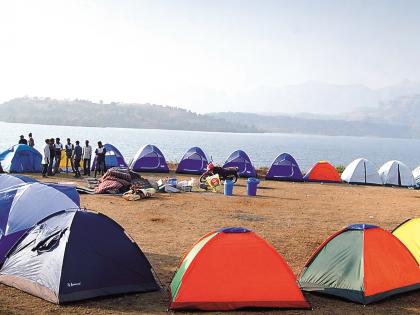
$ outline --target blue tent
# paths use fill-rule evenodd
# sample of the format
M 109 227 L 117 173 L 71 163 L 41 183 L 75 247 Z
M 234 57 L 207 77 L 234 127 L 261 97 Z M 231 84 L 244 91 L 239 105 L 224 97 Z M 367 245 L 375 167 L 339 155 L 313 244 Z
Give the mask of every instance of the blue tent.
M 67 209 L 79 208 L 80 204 L 80 198 L 78 193 L 74 187 L 66 185 L 33 183 L 15 186 L 0 191 L 0 266 L 4 259 L 5 255 L 10 249 L 25 232 L 36 223 L 42 219 L 54 213 Z
M 206 155 L 201 148 L 197 147 L 192 147 L 186 152 L 178 165 L 176 172 L 178 173 L 193 174 L 200 175 L 205 172 L 207 167 L 208 161 Z
M 6 189 L 12 187 L 12 186 L 21 185 L 27 183 L 33 183 L 38 181 L 30 177 L 22 175 L 10 174 L 0 174 L 0 190 Z
M 27 145 L 19 144 L 12 147 L 0 154 L 0 163 L 2 167 L 4 172 L 13 173 L 20 173 L 27 172 L 40 173 L 41 171 L 42 155 L 35 149 Z
M 111 144 L 106 143 L 108 144 L 104 144 L 104 148 L 106 149 L 105 160 L 105 165 L 107 169 L 114 167 L 127 167 L 127 163 L 126 163 L 122 154 L 121 153 L 116 147 Z M 92 170 L 95 170 L 96 166 L 96 155 L 95 157 L 92 164 Z
M 153 172 L 168 173 L 169 169 L 167 164 L 165 158 L 160 150 L 154 145 L 145 145 L 137 152 L 130 164 L 130 169 L 137 172 Z
M 238 151 L 235 151 L 228 157 L 223 166 L 226 167 L 238 167 L 239 170 L 238 173 L 240 177 L 255 177 L 257 176 L 256 171 L 249 157 L 245 152 L 241 150 L 236 150 Z
M 153 275 L 151 265 L 136 243 L 125 233 L 124 229 L 111 219 L 104 215 L 89 211 L 63 211 L 55 214 L 41 221 L 25 234 L 9 253 L 0 273 L 0 282 L 7 285 L 12 286 L 51 302 L 59 304 L 92 298 L 120 294 L 154 291 L 160 289 Z

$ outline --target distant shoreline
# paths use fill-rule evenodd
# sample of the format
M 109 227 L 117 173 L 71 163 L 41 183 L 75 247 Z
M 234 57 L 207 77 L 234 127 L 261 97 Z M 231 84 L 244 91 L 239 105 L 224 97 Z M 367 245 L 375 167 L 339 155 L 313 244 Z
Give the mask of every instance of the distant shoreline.
M 111 126 L 89 125 L 79 125 L 57 124 L 42 123 L 28 122 L 6 121 L 0 119 L 1 123 L 15 124 L 36 125 L 50 126 L 67 127 L 94 128 L 103 128 L 107 129 L 110 128 L 121 129 L 144 130 L 178 131 L 193 132 L 218 133 L 245 134 L 279 134 L 299 136 L 317 136 L 324 137 L 322 136 L 331 137 L 344 137 L 382 139 L 399 139 L 416 140 L 420 139 L 416 137 L 405 137 L 399 136 L 391 137 L 387 136 L 369 135 L 340 134 L 307 133 L 291 132 L 283 131 L 279 132 L 263 131 L 250 132 L 246 131 L 219 131 L 187 129 L 180 129 L 152 128 L 147 128 L 141 127 L 137 128 L 129 126 Z

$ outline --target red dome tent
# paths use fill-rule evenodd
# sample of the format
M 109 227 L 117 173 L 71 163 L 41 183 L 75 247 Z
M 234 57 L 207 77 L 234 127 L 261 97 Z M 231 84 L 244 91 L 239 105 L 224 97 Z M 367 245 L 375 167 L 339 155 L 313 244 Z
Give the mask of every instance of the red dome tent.
M 360 224 L 361 225 L 352 225 L 338 232 L 327 239 L 315 252 L 307 263 L 299 280 L 300 285 L 303 290 L 317 292 L 337 296 L 358 303 L 367 304 L 381 300 L 393 295 L 413 290 L 420 289 L 420 270 L 414 257 L 398 239 L 390 233 L 376 226 Z
M 275 308 L 310 308 L 297 284 L 295 276 L 283 258 L 274 248 L 252 231 L 242 228 L 225 228 L 208 234 L 199 240 L 182 260 L 174 277 L 171 284 L 171 297 L 170 308 L 174 310 L 179 309 L 193 309 L 214 311 L 231 310 L 250 307 Z
M 320 161 L 316 163 L 312 166 L 312 167 L 306 174 L 304 177 L 305 182 L 306 181 L 319 182 L 325 182 L 340 183 L 342 182 L 341 178 L 339 174 L 333 165 L 326 161 Z

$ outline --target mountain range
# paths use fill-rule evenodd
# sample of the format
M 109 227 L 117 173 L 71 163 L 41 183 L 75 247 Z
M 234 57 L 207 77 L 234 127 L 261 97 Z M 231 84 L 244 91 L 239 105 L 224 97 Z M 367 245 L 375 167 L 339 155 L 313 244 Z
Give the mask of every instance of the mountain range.
M 346 113 L 330 115 L 317 113 L 286 114 L 270 113 L 222 112 L 199 114 L 181 108 L 151 104 L 97 103 L 85 100 L 57 100 L 49 98 L 26 97 L 13 99 L 0 105 L 0 120 L 6 122 L 29 123 L 53 125 L 63 125 L 109 127 L 211 131 L 251 133 L 260 132 L 274 132 L 306 134 L 354 136 L 394 137 L 403 138 L 420 138 L 420 124 L 418 120 L 420 116 L 420 93 L 407 96 L 398 96 L 389 100 L 381 101 L 375 106 L 367 106 L 352 110 Z M 393 94 L 388 90 L 388 95 Z

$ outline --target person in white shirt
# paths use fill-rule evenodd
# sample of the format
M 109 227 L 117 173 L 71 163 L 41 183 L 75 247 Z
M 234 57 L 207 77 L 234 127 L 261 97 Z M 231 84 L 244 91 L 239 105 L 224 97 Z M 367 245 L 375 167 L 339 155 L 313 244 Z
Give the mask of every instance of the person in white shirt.
M 43 150 L 42 169 L 42 177 L 47 177 L 48 167 L 50 159 L 50 140 L 46 138 L 45 143 Z
M 83 159 L 83 163 L 84 175 L 90 176 L 90 172 L 91 172 L 90 168 L 91 162 L 92 148 L 89 144 L 89 141 L 87 140 L 85 141 L 85 145 L 83 148 L 83 153 L 82 151 Z

